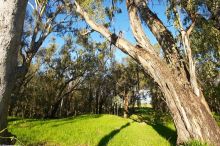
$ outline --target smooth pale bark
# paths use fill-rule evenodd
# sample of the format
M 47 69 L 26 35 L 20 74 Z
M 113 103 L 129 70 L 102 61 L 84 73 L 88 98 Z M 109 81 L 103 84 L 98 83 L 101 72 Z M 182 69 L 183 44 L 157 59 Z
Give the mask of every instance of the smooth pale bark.
M 15 77 L 17 66 L 17 58 L 18 50 L 20 43 L 25 13 L 27 2 L 27 0 L 0 0 L 0 131 L 5 131 L 0 134 L 1 137 L 7 136 L 8 132 L 4 130 L 7 126 L 7 118 L 8 110 L 9 98 L 15 81 Z M 7 144 L 9 140 L 4 138 L 0 138 L 0 144 Z
M 170 110 L 177 130 L 178 136 L 177 143 L 182 143 L 194 139 L 205 141 L 209 142 L 216 145 L 220 145 L 220 132 L 219 128 L 217 124 L 212 116 L 209 111 L 202 102 L 202 99 L 195 95 L 188 81 L 173 70 L 170 66 L 149 50 L 140 46 L 134 46 L 126 40 L 119 37 L 115 45 L 121 50 L 130 56 L 134 59 L 144 68 L 145 72 L 149 74 L 158 84 L 165 97 L 168 106 Z M 81 9 L 77 2 L 75 2 L 76 11 L 82 16 L 90 27 L 101 34 L 107 39 L 111 42 L 111 37 L 112 33 L 108 29 L 101 25 L 96 24 L 89 16 L 85 11 Z

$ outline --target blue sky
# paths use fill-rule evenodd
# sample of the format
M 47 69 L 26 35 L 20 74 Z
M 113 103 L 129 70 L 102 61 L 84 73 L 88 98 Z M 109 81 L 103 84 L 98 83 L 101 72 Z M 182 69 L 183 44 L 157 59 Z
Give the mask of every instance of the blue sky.
M 125 0 L 123 3 L 119 3 L 116 5 L 122 9 L 122 13 L 121 14 L 117 14 L 115 18 L 113 20 L 113 27 L 115 28 L 116 32 L 122 31 L 123 33 L 123 37 L 125 38 L 134 44 L 135 44 L 135 40 L 132 34 L 129 22 L 129 18 L 128 15 Z M 172 26 L 172 22 L 169 23 L 166 17 L 166 1 L 162 1 L 158 2 L 158 0 L 154 0 L 154 3 L 152 0 L 149 4 L 150 9 L 157 14 L 157 15 L 163 22 L 165 26 L 169 26 L 168 28 L 175 36 L 176 34 L 174 27 Z M 143 25 L 145 31 L 149 39 L 153 45 L 157 43 L 157 40 L 146 25 Z M 124 53 L 117 49 L 116 54 L 116 59 L 120 61 L 122 60 L 122 58 L 126 56 Z
M 121 8 L 122 12 L 121 14 L 116 14 L 114 18 L 112 23 L 112 27 L 110 29 L 112 32 L 115 28 L 116 33 L 118 33 L 120 31 L 124 32 L 123 33 L 123 37 L 130 41 L 131 43 L 135 44 L 135 40 L 132 34 L 129 22 L 129 19 L 126 7 L 126 5 L 125 1 L 121 3 L 117 3 L 117 6 Z M 171 23 L 168 22 L 165 12 L 166 12 L 166 1 L 162 1 L 154 0 L 154 3 L 153 0 L 152 0 L 149 5 L 150 9 L 158 15 L 158 16 L 163 22 L 165 26 L 169 26 L 168 28 L 175 36 L 175 30 Z M 62 46 L 64 42 L 62 38 L 57 37 L 55 35 L 53 32 L 46 40 L 43 44 L 43 46 L 47 46 L 49 42 L 51 37 L 56 37 L 57 40 L 57 43 L 60 48 Z M 156 44 L 157 42 L 155 38 L 146 25 L 143 25 L 145 31 L 148 37 L 152 44 Z M 117 48 L 115 52 L 116 60 L 120 62 L 121 62 L 126 55 L 118 49 Z M 92 34 L 92 38 L 97 41 L 101 41 L 100 35 L 96 32 Z M 110 5 L 112 1 L 108 0 L 105 3 L 106 6 Z M 84 25 L 83 23 L 80 23 L 79 22 L 78 27 L 80 27 L 80 25 Z M 34 4 L 33 0 L 28 0 L 33 4 Z M 28 9 L 31 9 L 30 5 L 29 4 Z

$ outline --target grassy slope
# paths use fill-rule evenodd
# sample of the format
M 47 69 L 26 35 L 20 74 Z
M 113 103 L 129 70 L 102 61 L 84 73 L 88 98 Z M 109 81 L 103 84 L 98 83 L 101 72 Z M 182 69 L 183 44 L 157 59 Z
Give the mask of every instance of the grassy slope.
M 13 118 L 9 118 L 9 129 L 13 134 L 17 135 L 18 140 L 19 140 L 26 145 L 37 145 L 41 144 L 52 145 L 60 145 L 83 146 L 106 146 L 104 145 L 113 146 L 167 146 L 172 145 L 175 141 L 175 134 L 174 130 L 161 125 L 153 125 L 151 126 L 144 123 L 138 123 L 131 120 L 111 115 L 86 115 L 73 118 L 60 119 L 54 120 L 34 120 L 28 119 L 24 120 Z

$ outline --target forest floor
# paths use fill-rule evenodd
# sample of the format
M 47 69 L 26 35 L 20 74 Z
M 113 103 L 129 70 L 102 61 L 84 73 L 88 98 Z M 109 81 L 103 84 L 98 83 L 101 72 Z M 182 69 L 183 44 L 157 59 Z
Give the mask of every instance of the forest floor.
M 103 115 L 83 115 L 69 118 L 48 120 L 30 119 L 25 119 L 13 117 L 9 117 L 9 131 L 16 135 L 17 143 L 15 144 L 22 145 L 28 145 L 33 146 L 37 145 L 56 146 L 123 146 L 168 146 L 175 145 L 176 139 L 176 132 L 174 126 L 170 120 L 169 122 L 169 118 L 165 119 L 161 119 L 161 118 L 170 116 L 159 116 L 150 108 L 141 108 L 137 110 L 136 109 L 134 114 L 128 119 L 113 115 L 101 114 Z M 161 121 L 167 121 L 165 122 L 159 122 Z

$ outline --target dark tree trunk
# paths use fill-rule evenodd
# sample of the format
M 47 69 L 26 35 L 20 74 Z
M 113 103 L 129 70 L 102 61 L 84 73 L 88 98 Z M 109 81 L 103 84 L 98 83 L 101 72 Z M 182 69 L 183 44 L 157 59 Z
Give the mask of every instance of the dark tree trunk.
M 99 102 L 99 109 L 98 107 L 99 111 L 99 114 L 102 114 L 103 112 L 103 102 L 101 102 L 103 101 Z
M 99 109 L 100 95 L 100 89 L 98 89 L 96 90 L 95 101 L 95 113 L 98 114 L 99 114 Z
M 92 88 L 90 83 L 89 86 L 89 95 L 88 99 L 89 97 L 88 102 L 88 107 L 89 105 L 88 109 L 89 107 L 89 112 L 92 113 L 93 112 L 92 108 L 93 98 L 93 93 Z
M 128 108 L 129 104 L 129 99 L 128 92 L 125 91 L 124 94 L 124 112 L 123 110 L 124 114 L 124 118 L 127 118 L 129 113 L 129 108 L 128 110 L 129 106 Z
M 61 98 L 55 102 L 52 106 L 51 110 L 49 112 L 47 117 L 45 118 L 55 118 L 56 116 L 56 114 L 59 108 L 60 104 L 62 100 L 62 98 Z

